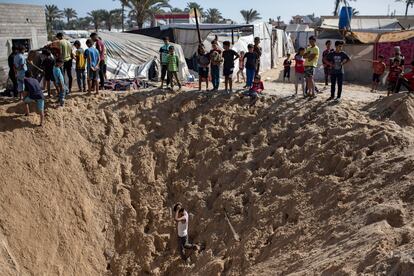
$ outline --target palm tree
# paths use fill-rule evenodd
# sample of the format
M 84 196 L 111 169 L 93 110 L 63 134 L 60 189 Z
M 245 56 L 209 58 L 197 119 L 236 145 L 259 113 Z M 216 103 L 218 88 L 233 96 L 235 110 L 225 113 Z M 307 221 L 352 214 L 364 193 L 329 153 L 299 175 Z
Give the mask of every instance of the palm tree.
M 125 11 L 125 6 L 129 6 L 128 5 L 129 0 L 119 0 L 121 3 L 121 19 L 122 31 L 124 31 L 124 27 L 125 15 L 124 17 Z M 116 1 L 118 0 L 114 0 L 112 1 Z
M 355 16 L 359 15 L 360 13 L 357 9 L 353 8 L 352 9 L 352 15 Z
M 61 19 L 63 16 L 63 14 L 61 10 L 55 5 L 45 5 L 45 13 L 47 25 L 48 35 L 49 33 L 49 39 L 50 37 L 52 32 L 52 28 L 53 24 L 56 20 Z
M 160 12 L 162 8 L 172 8 L 169 4 L 169 0 L 129 0 L 128 5 L 131 9 L 135 11 L 136 21 L 139 29 L 141 29 L 146 21 L 153 18 L 156 13 Z
M 205 13 L 206 21 L 208 23 L 219 23 L 223 18 L 221 13 L 218 9 L 214 8 L 210 8 L 212 9 L 208 9 Z
M 185 10 L 186 12 L 190 12 L 193 9 L 197 9 L 199 13 L 199 16 L 204 16 L 206 15 L 203 8 L 198 3 L 194 2 L 188 2 L 186 7 Z
M 77 18 L 77 14 L 76 10 L 75 10 L 71 8 L 65 8 L 63 11 L 63 13 L 67 20 L 68 25 L 70 21 L 73 18 Z
M 408 16 L 408 10 L 411 5 L 411 9 L 412 8 L 414 7 L 414 0 L 396 0 L 396 2 L 405 2 L 406 5 L 405 16 Z
M 241 10 L 240 12 L 244 19 L 247 25 L 254 21 L 261 19 L 260 13 L 259 13 L 255 10 L 252 9 L 248 10 Z
M 281 16 L 277 16 L 277 22 L 279 28 L 280 26 L 281 20 Z
M 75 28 L 78 29 L 84 30 L 88 30 L 90 26 L 91 20 L 91 18 L 89 17 L 83 17 L 76 20 L 75 24 Z
M 339 12 L 339 7 L 341 3 L 345 5 L 349 4 L 348 3 L 348 1 L 357 1 L 355 0 L 335 0 L 335 8 L 333 14 L 334 16 L 338 16 Z
M 169 10 L 173 13 L 183 13 L 184 11 L 182 9 L 178 8 L 172 8 Z
M 120 26 L 122 22 L 122 9 L 113 9 L 115 10 L 110 10 L 107 14 L 105 21 L 107 29 L 110 31 L 112 30 L 112 26 Z
M 101 9 L 97 10 L 92 10 L 92 11 L 88 13 L 88 17 L 89 15 L 94 26 L 96 32 L 97 32 L 99 28 L 102 21 L 105 20 L 105 14 L 106 16 L 108 12 L 106 10 Z

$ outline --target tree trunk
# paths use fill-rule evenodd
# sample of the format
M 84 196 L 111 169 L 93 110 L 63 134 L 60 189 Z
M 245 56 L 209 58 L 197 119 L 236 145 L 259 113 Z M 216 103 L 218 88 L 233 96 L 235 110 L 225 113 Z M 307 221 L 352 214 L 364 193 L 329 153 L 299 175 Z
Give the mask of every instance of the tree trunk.
M 124 11 L 125 7 L 123 3 L 122 4 L 122 20 L 121 18 L 122 22 L 122 32 L 124 32 Z
M 405 17 L 409 16 L 408 15 L 408 11 L 410 4 L 410 3 L 408 0 L 406 6 Z

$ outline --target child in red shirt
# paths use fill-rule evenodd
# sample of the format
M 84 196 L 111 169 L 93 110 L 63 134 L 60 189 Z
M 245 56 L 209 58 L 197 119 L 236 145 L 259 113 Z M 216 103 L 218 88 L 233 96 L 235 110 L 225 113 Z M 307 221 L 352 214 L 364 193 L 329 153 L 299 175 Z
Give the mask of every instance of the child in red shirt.
M 397 82 L 400 76 L 403 71 L 403 69 L 400 64 L 400 60 L 399 59 L 395 59 L 393 62 L 392 66 L 390 68 L 388 78 L 388 91 L 387 96 L 388 96 L 392 93 L 393 93 L 396 87 Z
M 305 50 L 302 46 L 298 51 L 294 58 L 295 62 L 295 96 L 297 96 L 298 92 L 299 82 L 302 86 L 302 90 L 304 97 L 305 95 L 305 86 L 306 88 L 304 75 L 305 69 L 304 64 L 305 60 L 303 56 L 304 56 Z
M 256 75 L 252 86 L 249 90 L 242 93 L 241 98 L 242 100 L 244 97 L 245 96 L 249 96 L 250 98 L 250 102 L 249 106 L 251 107 L 255 105 L 257 101 L 258 97 L 258 95 L 262 93 L 264 89 L 264 85 L 262 81 L 261 82 L 261 77 L 260 75 Z
M 398 81 L 394 92 L 397 93 L 399 93 L 402 85 L 408 89 L 408 93 L 410 93 L 414 92 L 414 60 L 411 64 L 411 68 L 412 67 L 410 72 L 406 73 L 401 77 L 400 77 Z

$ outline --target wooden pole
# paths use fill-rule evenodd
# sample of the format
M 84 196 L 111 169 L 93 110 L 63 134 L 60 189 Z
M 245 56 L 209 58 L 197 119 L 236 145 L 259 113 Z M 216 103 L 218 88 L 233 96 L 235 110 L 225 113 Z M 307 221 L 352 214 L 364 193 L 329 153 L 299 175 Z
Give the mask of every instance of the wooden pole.
M 234 38 L 234 29 L 231 30 L 232 34 L 231 32 L 232 38 L 232 45 L 234 45 L 234 41 L 235 43 Z
M 199 25 L 198 16 L 197 10 L 198 9 L 194 8 L 194 12 L 196 21 L 196 25 L 198 37 L 199 43 L 200 44 L 202 43 L 201 38 L 200 29 Z

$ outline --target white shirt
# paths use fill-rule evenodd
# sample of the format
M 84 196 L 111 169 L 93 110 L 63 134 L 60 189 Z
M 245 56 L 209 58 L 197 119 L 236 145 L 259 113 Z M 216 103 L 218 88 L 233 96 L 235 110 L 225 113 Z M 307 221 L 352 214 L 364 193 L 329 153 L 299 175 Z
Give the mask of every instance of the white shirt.
M 183 217 L 185 217 L 185 222 L 181 221 L 178 222 L 177 231 L 178 229 L 178 235 L 179 237 L 183 237 L 187 236 L 188 232 L 188 214 L 185 210 L 184 213 Z

